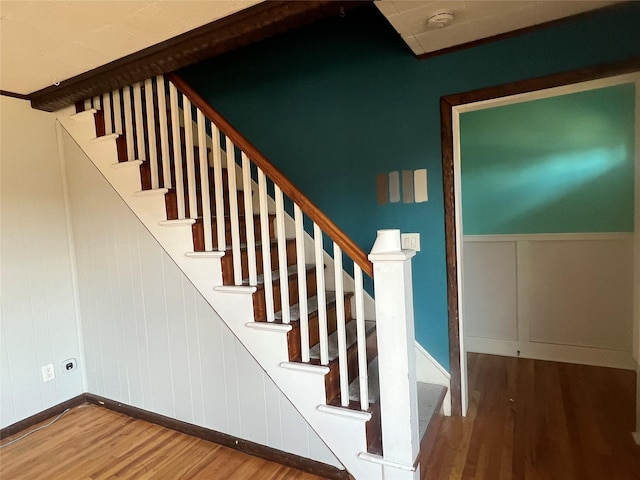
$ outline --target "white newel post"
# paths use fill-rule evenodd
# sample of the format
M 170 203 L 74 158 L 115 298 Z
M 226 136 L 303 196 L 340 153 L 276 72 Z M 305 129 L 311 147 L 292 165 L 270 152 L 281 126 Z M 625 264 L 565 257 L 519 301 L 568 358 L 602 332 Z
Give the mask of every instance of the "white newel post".
M 369 257 L 374 267 L 374 283 L 376 315 L 383 451 L 384 457 L 382 462 L 386 479 L 419 479 L 419 468 L 412 469 L 419 453 L 419 445 L 416 370 L 411 258 L 415 255 L 415 250 L 402 250 L 400 230 L 380 230 Z

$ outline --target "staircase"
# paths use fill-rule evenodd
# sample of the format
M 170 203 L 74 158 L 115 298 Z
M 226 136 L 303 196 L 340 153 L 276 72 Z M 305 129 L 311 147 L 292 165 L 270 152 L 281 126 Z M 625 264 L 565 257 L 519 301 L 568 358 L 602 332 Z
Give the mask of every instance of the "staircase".
M 386 231 L 379 236 L 370 258 L 298 190 L 245 139 L 176 75 L 156 78 L 88 100 L 58 114 L 59 121 L 230 328 L 355 478 L 419 478 L 419 441 L 432 414 L 441 408 L 445 388 L 416 382 L 410 260 L 413 253 L 399 249 L 399 232 Z M 373 277 L 376 270 L 376 303 L 365 290 L 363 276 Z

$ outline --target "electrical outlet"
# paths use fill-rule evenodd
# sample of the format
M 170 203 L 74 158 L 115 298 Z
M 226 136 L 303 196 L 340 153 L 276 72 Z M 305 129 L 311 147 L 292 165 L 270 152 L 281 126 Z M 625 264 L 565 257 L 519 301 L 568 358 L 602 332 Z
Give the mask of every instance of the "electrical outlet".
M 406 234 L 401 234 L 402 246 L 403 249 L 409 249 L 417 251 L 420 251 L 420 233 L 404 233 Z
M 76 369 L 77 365 L 77 362 L 75 358 L 71 358 L 62 362 L 62 368 L 64 372 L 71 372 Z
M 50 381 L 55 379 L 55 374 L 53 364 L 49 364 L 42 367 L 42 373 L 43 381 L 46 382 Z

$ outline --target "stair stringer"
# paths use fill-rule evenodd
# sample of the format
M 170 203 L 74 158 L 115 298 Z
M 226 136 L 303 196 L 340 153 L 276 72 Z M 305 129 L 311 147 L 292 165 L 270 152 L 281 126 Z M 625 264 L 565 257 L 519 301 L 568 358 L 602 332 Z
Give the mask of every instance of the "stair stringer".
M 370 417 L 367 412 L 356 412 L 340 408 L 318 409 L 326 405 L 323 367 L 302 370 L 287 368 L 289 364 L 286 330 L 276 328 L 271 332 L 249 327 L 254 321 L 252 295 L 253 289 L 244 287 L 222 287 L 222 271 L 220 257 L 212 256 L 208 257 L 188 256 L 193 249 L 191 223 L 187 221 L 163 222 L 166 217 L 164 189 L 141 192 L 139 161 L 118 163 L 115 134 L 96 138 L 92 110 L 75 115 L 73 107 L 58 111 L 58 120 L 114 189 L 235 335 L 348 471 L 357 479 L 383 478 L 382 465 L 359 458 L 359 454 L 367 451 L 366 429 L 365 424 Z

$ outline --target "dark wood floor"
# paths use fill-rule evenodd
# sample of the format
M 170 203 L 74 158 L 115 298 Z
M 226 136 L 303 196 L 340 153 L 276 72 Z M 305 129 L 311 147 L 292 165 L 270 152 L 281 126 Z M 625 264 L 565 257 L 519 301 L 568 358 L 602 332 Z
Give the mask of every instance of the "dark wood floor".
M 87 405 L 74 408 L 52 425 L 0 450 L 0 480 L 57 480 L 102 479 L 207 480 L 220 479 L 319 480 L 319 477 L 255 457 L 203 440 L 180 433 L 100 407 Z M 3 444 L 22 434 L 17 434 L 3 440 Z
M 422 480 L 484 479 L 491 480 L 640 480 L 640 447 L 634 443 L 631 433 L 635 428 L 635 372 L 615 369 L 476 354 L 469 354 L 469 409 L 467 418 L 438 418 L 423 443 L 421 463 Z

